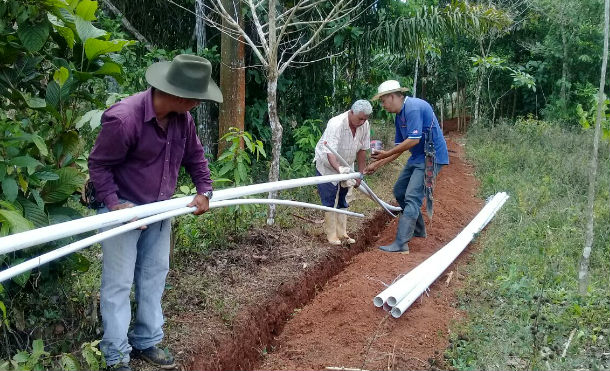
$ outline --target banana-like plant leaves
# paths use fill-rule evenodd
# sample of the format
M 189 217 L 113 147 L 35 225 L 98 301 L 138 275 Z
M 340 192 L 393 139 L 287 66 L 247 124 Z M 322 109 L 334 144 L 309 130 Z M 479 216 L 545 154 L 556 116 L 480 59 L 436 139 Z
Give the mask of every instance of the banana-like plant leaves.
M 46 212 L 42 209 L 35 203 L 29 200 L 22 197 L 19 197 L 18 201 L 24 209 L 24 217 L 33 223 L 36 228 L 37 228 L 49 225 L 49 218 Z
M 17 233 L 29 230 L 33 228 L 33 223 L 23 217 L 21 213 L 17 211 L 13 210 L 9 210 L 0 208 L 0 221 L 2 224 L 6 223 L 9 227 L 11 233 Z
M 86 21 L 91 21 L 96 20 L 95 13 L 99 4 L 95 1 L 87 0 L 81 0 L 78 4 L 75 11 L 76 15 L 77 15 Z
M 111 53 L 117 52 L 123 49 L 123 47 L 130 45 L 134 45 L 135 41 L 129 40 L 117 39 L 108 41 L 104 40 L 100 40 L 95 38 L 89 38 L 84 42 L 85 49 L 85 53 L 89 61 L 91 61 L 95 59 L 101 55 Z
M 17 34 L 22 44 L 28 51 L 32 52 L 36 52 L 40 50 L 45 43 L 48 38 L 49 34 L 49 25 L 47 22 L 43 22 L 35 23 L 26 22 L 18 25 Z
M 91 22 L 84 19 L 77 15 L 78 16 L 74 16 L 74 21 L 76 28 L 77 34 L 82 43 L 86 43 L 87 40 L 91 39 L 95 39 L 101 37 L 106 37 L 109 35 L 106 31 L 96 28 Z
M 75 168 L 70 167 L 66 167 L 57 170 L 56 172 L 60 179 L 48 181 L 43 188 L 41 195 L 42 199 L 47 203 L 59 203 L 65 201 L 68 197 L 82 186 L 85 180 L 85 175 Z

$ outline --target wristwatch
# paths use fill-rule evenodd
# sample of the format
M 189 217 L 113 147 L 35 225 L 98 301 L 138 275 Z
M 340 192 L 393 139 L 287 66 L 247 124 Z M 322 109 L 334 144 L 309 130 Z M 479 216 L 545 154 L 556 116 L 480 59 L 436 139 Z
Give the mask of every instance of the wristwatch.
M 209 200 L 211 200 L 211 199 L 213 195 L 213 191 L 211 190 L 201 193 L 200 194 L 204 196 Z

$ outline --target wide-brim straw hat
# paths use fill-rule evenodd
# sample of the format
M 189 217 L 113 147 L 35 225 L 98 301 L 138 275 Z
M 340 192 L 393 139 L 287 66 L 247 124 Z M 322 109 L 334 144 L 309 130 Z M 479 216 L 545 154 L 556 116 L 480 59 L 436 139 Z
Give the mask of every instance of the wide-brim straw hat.
M 388 80 L 379 85 L 377 94 L 370 100 L 376 100 L 380 98 L 382 96 L 390 93 L 397 92 L 404 92 L 408 90 L 406 87 L 401 87 L 399 81 L 395 80 Z
M 211 77 L 212 68 L 210 62 L 205 58 L 193 55 L 183 54 L 176 56 L 171 62 L 165 61 L 155 63 L 148 68 L 145 75 L 147 81 L 151 86 L 164 92 L 178 97 L 201 100 L 208 100 L 223 103 L 223 97 L 221 91 Z

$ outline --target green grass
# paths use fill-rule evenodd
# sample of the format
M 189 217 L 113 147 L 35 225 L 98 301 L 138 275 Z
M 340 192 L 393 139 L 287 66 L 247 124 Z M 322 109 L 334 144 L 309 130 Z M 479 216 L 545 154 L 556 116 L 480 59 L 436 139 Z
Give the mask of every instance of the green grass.
M 446 353 L 449 365 L 459 369 L 600 369 L 610 367 L 607 354 L 610 350 L 610 307 L 608 275 L 610 271 L 609 200 L 608 143 L 601 143 L 598 177 L 596 184 L 594 245 L 590 265 L 591 279 L 588 293 L 585 297 L 578 296 L 578 268 L 584 242 L 585 213 L 592 132 L 569 132 L 544 122 L 522 119 L 513 125 L 505 123 L 491 128 L 473 127 L 466 138 L 467 155 L 475 166 L 477 176 L 481 181 L 481 196 L 486 197 L 500 191 L 507 191 L 511 197 L 478 239 L 479 249 L 474 260 L 468 267 L 468 281 L 460 295 L 460 307 L 468 313 L 468 319 L 452 328 L 451 345 Z M 565 356 L 561 357 L 572 332 L 573 336 Z

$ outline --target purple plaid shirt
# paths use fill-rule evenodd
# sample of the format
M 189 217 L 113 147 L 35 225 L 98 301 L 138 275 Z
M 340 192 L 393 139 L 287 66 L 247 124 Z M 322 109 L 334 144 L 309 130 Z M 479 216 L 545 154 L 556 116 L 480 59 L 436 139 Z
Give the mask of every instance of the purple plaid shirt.
M 118 102 L 105 111 L 102 117 L 102 127 L 88 160 L 91 181 L 96 189 L 96 198 L 103 201 L 107 207 L 111 208 L 119 203 L 119 197 L 138 204 L 142 204 L 169 199 L 175 191 L 180 166 L 183 165 L 192 178 L 199 194 L 213 189 L 208 163 L 204 156 L 204 150 L 196 133 L 196 129 L 190 113 L 170 115 L 166 132 L 158 125 L 152 101 L 152 88 Z

